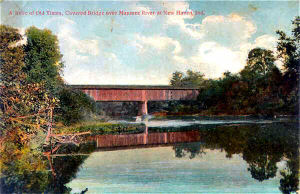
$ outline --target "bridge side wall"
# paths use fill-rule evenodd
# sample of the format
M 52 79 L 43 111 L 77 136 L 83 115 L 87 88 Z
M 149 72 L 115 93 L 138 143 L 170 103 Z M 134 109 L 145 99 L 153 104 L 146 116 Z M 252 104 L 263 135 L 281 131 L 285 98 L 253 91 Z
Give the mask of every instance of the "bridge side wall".
M 157 90 L 150 90 L 120 89 L 83 89 L 82 91 L 90 96 L 94 98 L 95 101 L 153 101 L 186 100 L 196 100 L 199 93 L 199 91 L 197 90 L 186 90 L 188 89 L 180 90 L 161 90 L 163 89 Z

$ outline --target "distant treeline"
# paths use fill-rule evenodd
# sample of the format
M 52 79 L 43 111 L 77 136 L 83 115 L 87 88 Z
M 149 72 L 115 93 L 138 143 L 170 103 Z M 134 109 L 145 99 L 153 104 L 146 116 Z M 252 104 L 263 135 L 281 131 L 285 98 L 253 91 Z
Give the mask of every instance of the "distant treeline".
M 300 41 L 300 17 L 297 17 L 292 21 L 293 29 L 290 37 L 282 31 L 277 31 L 278 39 L 276 53 L 262 48 L 255 48 L 250 51 L 244 68 L 238 73 L 234 74 L 230 72 L 225 72 L 221 78 L 217 79 L 205 79 L 203 73 L 189 70 L 185 73 L 175 71 L 169 83 L 174 86 L 190 86 L 199 87 L 200 91 L 197 103 L 187 105 L 179 105 L 174 107 L 173 113 L 180 112 L 186 112 L 208 114 L 222 114 L 243 115 L 250 114 L 271 116 L 278 114 L 288 114 L 297 115 L 299 112 L 299 77 L 300 51 L 299 47 Z M 280 60 L 283 64 L 283 70 L 280 70 L 275 64 L 275 60 Z

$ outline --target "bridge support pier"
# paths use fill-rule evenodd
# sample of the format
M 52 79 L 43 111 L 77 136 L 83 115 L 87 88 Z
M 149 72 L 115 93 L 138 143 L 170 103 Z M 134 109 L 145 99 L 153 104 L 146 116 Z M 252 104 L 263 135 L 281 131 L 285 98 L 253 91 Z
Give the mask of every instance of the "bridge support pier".
M 141 115 L 147 115 L 148 114 L 147 105 L 147 101 L 143 101 L 139 103 L 139 109 L 138 113 L 139 117 Z

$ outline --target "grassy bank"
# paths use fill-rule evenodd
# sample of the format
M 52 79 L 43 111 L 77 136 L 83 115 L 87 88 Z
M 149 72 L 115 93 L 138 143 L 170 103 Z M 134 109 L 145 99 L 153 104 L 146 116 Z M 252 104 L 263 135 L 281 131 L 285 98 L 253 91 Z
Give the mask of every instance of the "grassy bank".
M 118 124 L 105 122 L 99 122 L 96 121 L 92 122 L 83 122 L 69 126 L 65 126 L 57 127 L 57 128 L 54 132 L 55 134 L 68 133 L 74 133 L 85 132 L 90 131 L 93 135 L 104 134 L 128 134 L 139 133 L 144 131 L 145 127 L 143 124 L 128 124 L 122 123 Z

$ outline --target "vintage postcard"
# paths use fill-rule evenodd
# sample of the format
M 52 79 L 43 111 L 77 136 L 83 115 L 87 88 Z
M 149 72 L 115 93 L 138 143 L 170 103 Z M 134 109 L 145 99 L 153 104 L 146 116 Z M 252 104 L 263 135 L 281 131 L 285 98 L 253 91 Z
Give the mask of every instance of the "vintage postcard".
M 0 193 L 198 193 L 299 193 L 299 94 L 300 30 L 299 1 L 146 1 L 142 0 L 126 1 L 24 1 L 2 0 L 0 4 L 0 168 Z

